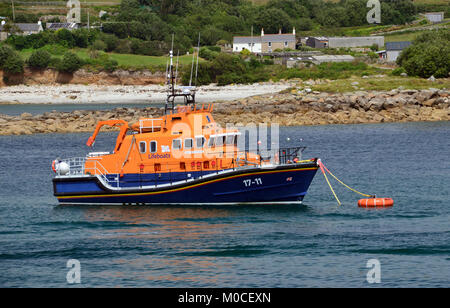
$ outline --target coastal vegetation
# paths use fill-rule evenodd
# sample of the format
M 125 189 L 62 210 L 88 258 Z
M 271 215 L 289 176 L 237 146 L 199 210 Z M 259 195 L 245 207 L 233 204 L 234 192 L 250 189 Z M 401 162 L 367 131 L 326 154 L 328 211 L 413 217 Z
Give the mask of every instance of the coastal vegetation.
M 431 31 L 416 28 L 412 22 L 427 6 L 449 12 L 439 1 L 412 0 L 382 1 L 383 25 L 367 25 L 366 19 L 367 9 L 365 0 L 280 0 L 258 1 L 236 0 L 204 0 L 200 2 L 183 0 L 118 0 L 100 20 L 93 15 L 92 24 L 101 24 L 101 28 L 50 31 L 24 36 L 11 34 L 0 49 L 0 67 L 7 73 L 21 73 L 26 65 L 32 69 L 53 69 L 63 72 L 72 73 L 81 68 L 91 71 L 111 72 L 117 69 L 136 70 L 165 71 L 167 61 L 166 57 L 172 43 L 172 34 L 174 34 L 174 50 L 180 65 L 183 83 L 189 84 L 192 56 L 200 36 L 201 49 L 199 53 L 200 59 L 197 84 L 207 84 L 213 82 L 222 85 L 237 83 L 249 83 L 296 78 L 337 80 L 382 74 L 382 70 L 369 64 L 377 58 L 377 46 L 368 52 L 359 52 L 348 49 L 321 49 L 324 54 L 350 54 L 358 59 L 352 63 L 339 63 L 314 65 L 306 62 L 303 67 L 286 69 L 269 58 L 254 57 L 248 53 L 232 54 L 224 52 L 226 45 L 231 43 L 233 35 L 250 35 L 252 27 L 256 33 L 263 27 L 266 33 L 291 32 L 295 26 L 298 36 L 317 35 L 367 35 L 387 32 L 386 41 L 413 39 L 419 41 Z M 410 48 L 410 52 L 399 59 L 401 70 L 393 70 L 392 75 L 406 73 L 411 76 L 426 77 L 448 77 L 448 55 L 449 34 L 431 36 L 434 44 L 416 43 Z M 18 12 L 15 22 L 36 22 L 40 14 L 25 14 Z M 0 14 L 10 17 L 9 7 L 1 3 Z M 419 20 L 418 26 L 429 25 L 425 20 Z M 310 51 L 309 47 L 302 46 L 301 50 Z M 448 27 L 439 33 L 449 33 Z
M 440 30 L 422 34 L 415 39 L 412 45 L 403 51 L 397 60 L 398 64 L 405 69 L 408 74 L 412 76 L 417 76 L 425 78 L 432 76 L 439 78 L 448 77 L 450 70 L 450 30 Z

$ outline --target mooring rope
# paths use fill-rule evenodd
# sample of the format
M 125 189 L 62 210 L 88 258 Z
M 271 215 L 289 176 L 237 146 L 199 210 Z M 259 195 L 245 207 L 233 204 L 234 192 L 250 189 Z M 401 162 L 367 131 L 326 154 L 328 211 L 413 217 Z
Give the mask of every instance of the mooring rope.
M 352 191 L 363 196 L 370 198 L 373 198 L 377 197 L 375 195 L 365 194 L 354 189 L 349 186 L 336 177 L 332 172 L 328 170 L 326 166 L 322 164 L 323 166 L 326 171 L 336 180 L 341 184 Z
M 349 186 L 336 177 L 332 172 L 328 170 L 328 168 L 324 165 L 320 159 L 318 161 L 319 168 L 320 167 L 323 174 L 331 190 L 339 205 L 341 205 L 341 203 L 336 194 L 330 183 L 326 174 L 327 171 L 335 180 L 336 180 L 341 184 L 350 190 L 356 193 L 369 198 L 373 198 L 377 197 L 375 195 L 365 194 L 361 192 L 360 192 L 353 188 Z
M 324 169 L 325 166 L 323 164 L 319 158 L 318 163 L 319 167 L 320 167 L 323 174 L 334 196 L 337 201 L 339 206 L 341 206 L 341 203 L 334 190 L 331 184 L 328 179 L 328 178 Z

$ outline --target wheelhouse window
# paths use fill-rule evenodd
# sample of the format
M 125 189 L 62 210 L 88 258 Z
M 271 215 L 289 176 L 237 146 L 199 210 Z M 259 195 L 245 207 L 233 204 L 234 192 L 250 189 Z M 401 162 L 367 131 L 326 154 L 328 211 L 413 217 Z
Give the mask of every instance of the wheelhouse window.
M 206 141 L 205 137 L 196 137 L 196 147 L 199 148 L 203 148 L 206 142 Z
M 157 151 L 157 142 L 155 141 L 151 141 L 150 144 L 150 153 L 156 153 Z
M 215 138 L 211 136 L 210 137 L 210 138 L 208 142 L 208 147 L 214 147 L 215 143 Z
M 174 139 L 172 143 L 172 149 L 175 150 L 180 150 L 182 148 L 182 144 L 181 139 Z
M 223 146 L 224 142 L 224 138 L 226 137 L 223 136 L 219 136 L 215 138 L 217 139 L 216 140 L 215 142 L 216 146 Z
M 193 147 L 193 139 L 191 138 L 187 139 L 185 139 L 184 142 L 184 148 L 187 149 L 192 149 Z
M 236 135 L 228 135 L 226 138 L 226 145 L 234 145 L 235 143 Z
M 142 154 L 147 152 L 147 143 L 144 141 L 140 142 L 139 143 L 139 150 L 141 154 L 142 152 Z

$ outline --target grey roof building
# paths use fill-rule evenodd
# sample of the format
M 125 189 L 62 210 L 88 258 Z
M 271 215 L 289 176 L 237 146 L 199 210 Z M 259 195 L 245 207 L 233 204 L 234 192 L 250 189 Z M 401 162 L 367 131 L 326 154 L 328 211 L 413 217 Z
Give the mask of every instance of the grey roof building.
M 329 41 L 327 37 L 308 37 L 306 40 L 306 45 L 313 48 L 327 48 L 329 43 Z
M 395 62 L 399 56 L 402 51 L 411 45 L 411 42 L 407 41 L 402 41 L 398 42 L 387 42 L 386 45 L 386 54 L 385 59 L 389 62 Z
M 261 37 L 262 43 L 266 43 L 271 42 L 275 43 L 294 42 L 295 44 L 296 40 L 296 36 L 293 34 L 267 34 Z
M 0 25 L 0 40 L 4 40 L 8 37 L 7 36 L 11 34 L 11 32 L 17 35 L 25 35 L 36 34 L 44 30 L 43 29 L 41 22 L 35 23 L 17 23 L 9 25 L 6 24 L 3 20 Z

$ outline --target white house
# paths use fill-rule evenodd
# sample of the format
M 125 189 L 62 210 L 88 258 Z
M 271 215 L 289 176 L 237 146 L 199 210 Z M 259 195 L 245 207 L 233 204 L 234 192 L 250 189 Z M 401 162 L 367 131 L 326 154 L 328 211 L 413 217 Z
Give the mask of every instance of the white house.
M 262 28 L 260 36 L 240 36 L 234 37 L 233 42 L 233 52 L 240 52 L 245 49 L 253 53 L 270 53 L 277 49 L 281 50 L 286 49 L 296 50 L 296 33 L 294 28 L 292 33 L 283 34 L 280 29 L 279 34 L 265 34 Z
M 261 36 L 238 36 L 233 38 L 233 52 L 240 52 L 245 49 L 248 50 L 253 53 L 261 53 L 262 51 L 262 41 Z

